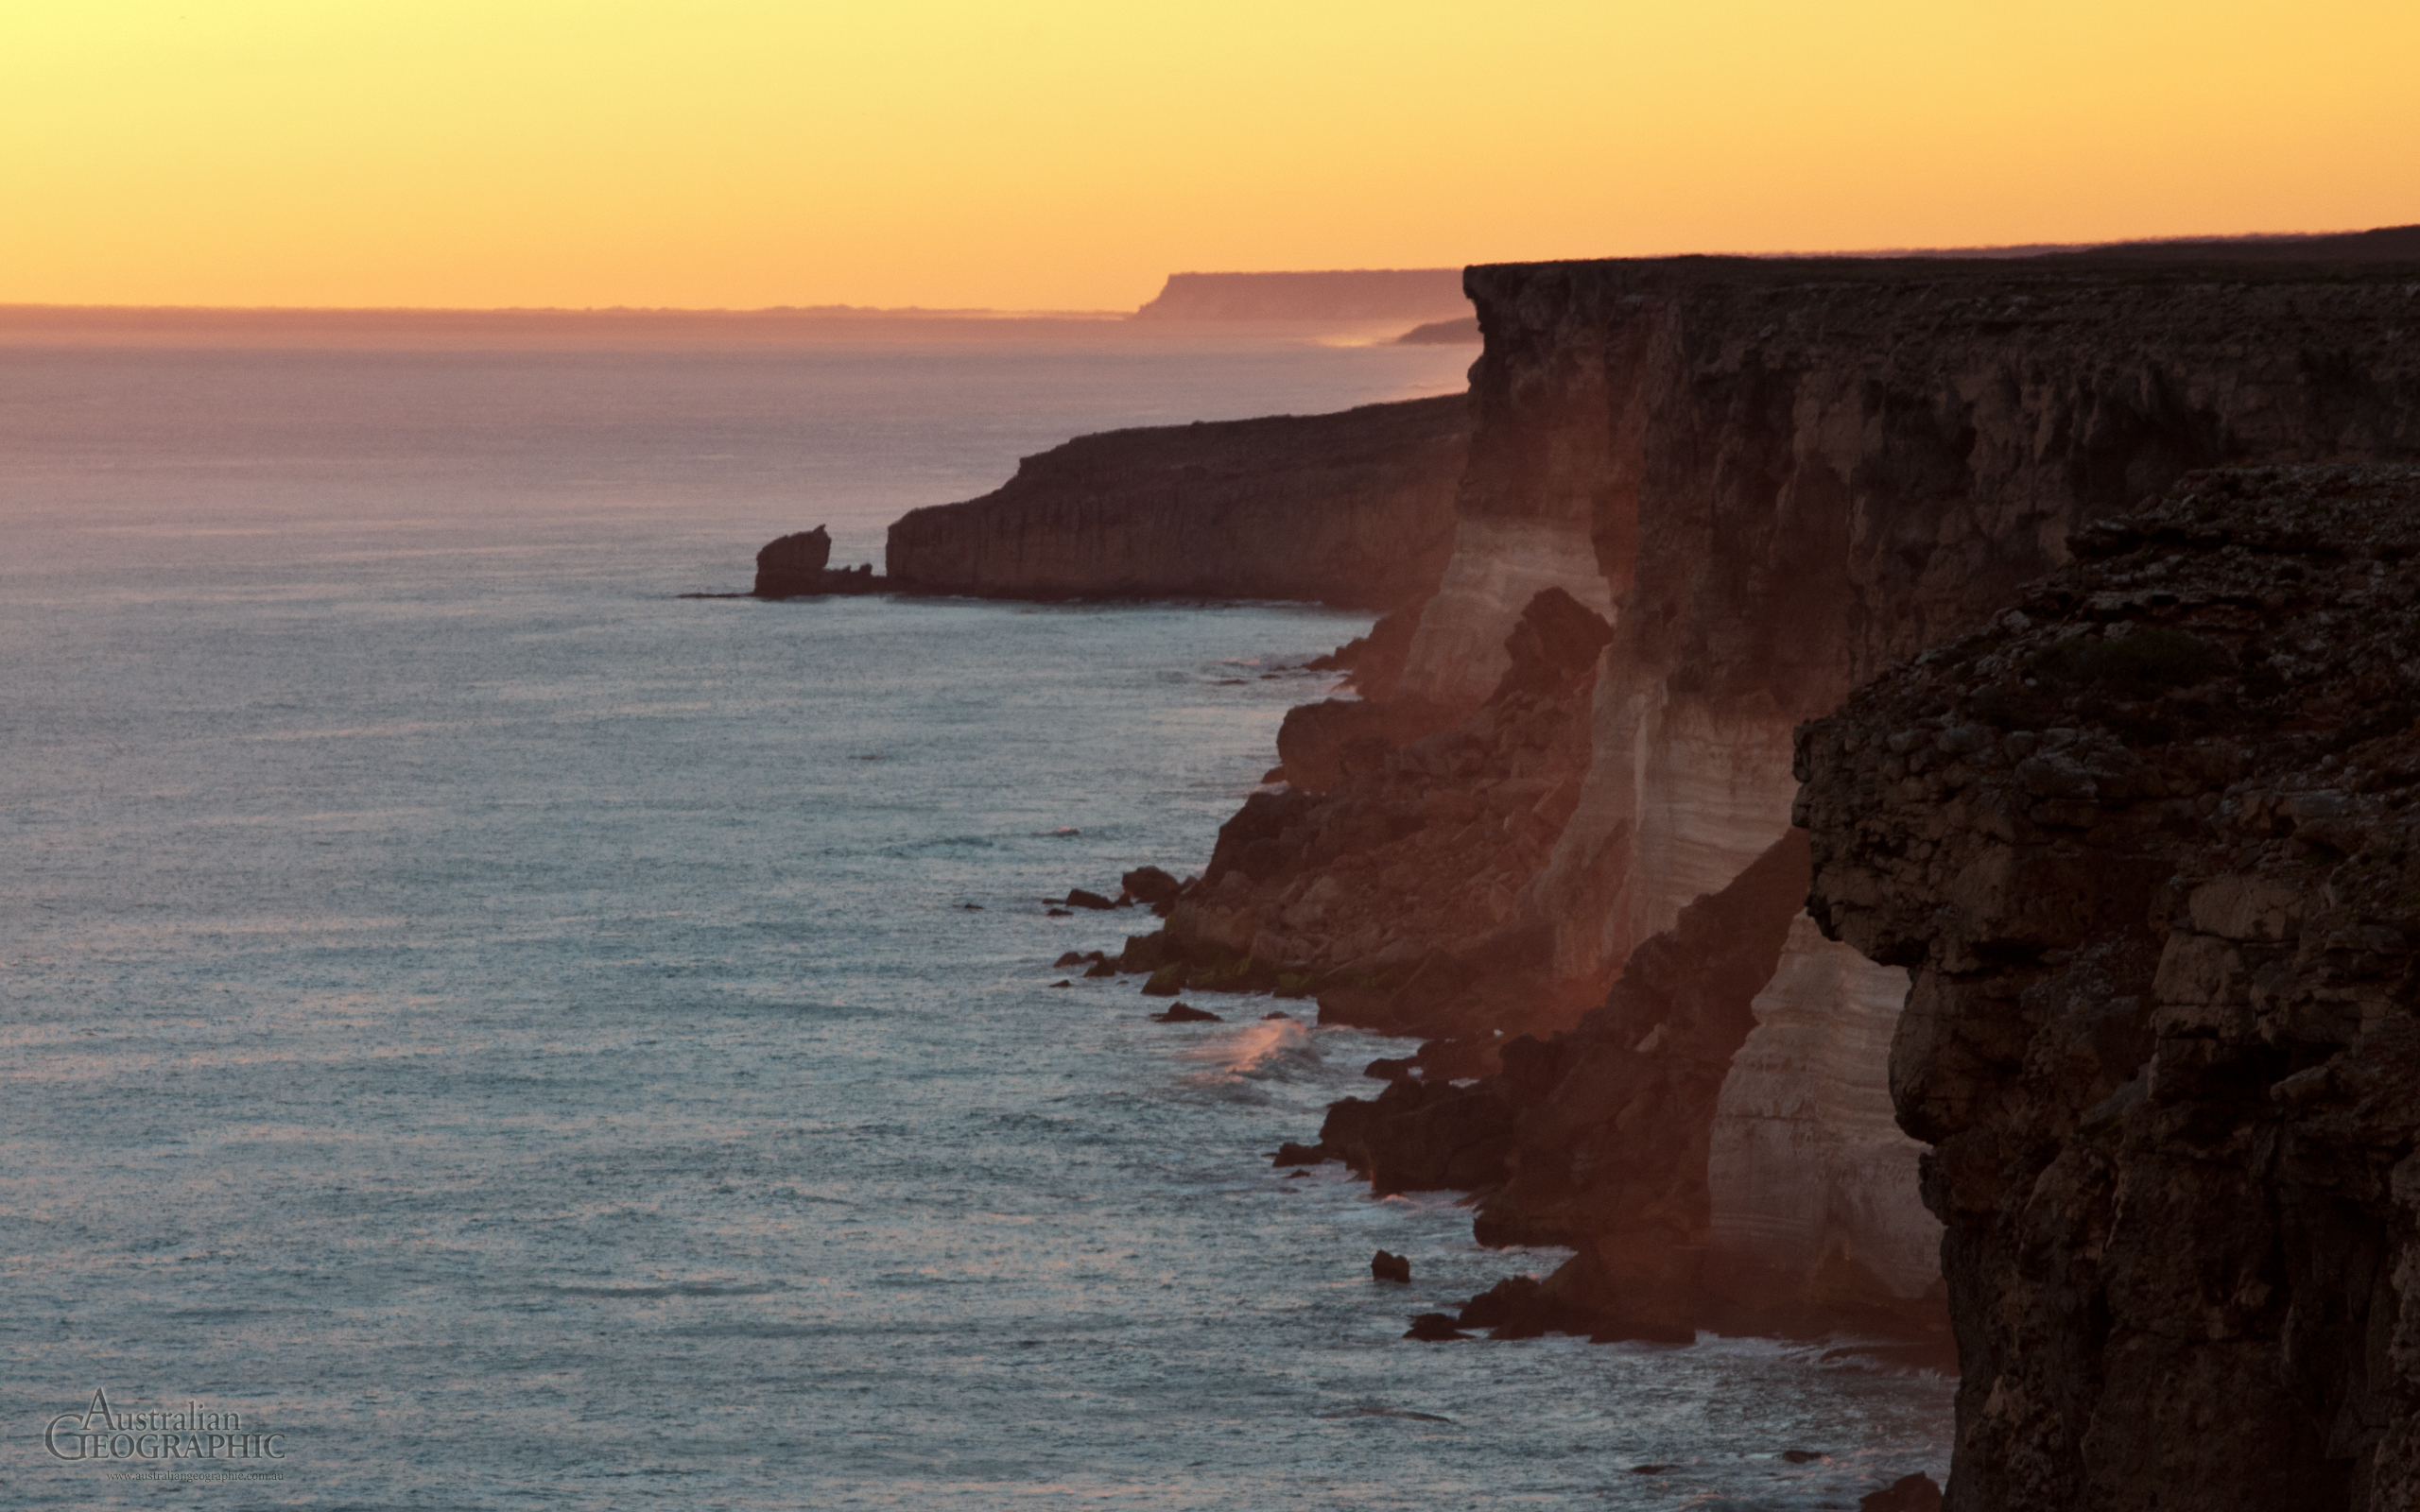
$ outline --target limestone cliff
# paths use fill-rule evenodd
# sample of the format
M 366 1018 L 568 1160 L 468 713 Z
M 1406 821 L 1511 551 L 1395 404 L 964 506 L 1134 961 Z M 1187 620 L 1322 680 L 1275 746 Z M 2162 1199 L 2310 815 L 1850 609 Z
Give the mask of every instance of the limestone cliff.
M 912 510 L 889 529 L 887 572 L 891 585 L 915 591 L 1029 598 L 1198 596 L 1304 599 L 1355 608 L 1390 609 L 1426 597 L 1442 573 L 1452 541 L 1454 493 L 1469 438 L 1464 398 L 1457 396 L 1359 407 L 1338 414 L 1135 429 L 1084 437 L 1022 461 L 1011 482 L 981 499 Z
M 1791 730 L 1886 664 L 1995 613 L 2026 579 L 2058 563 L 2069 530 L 2132 505 L 2194 465 L 2247 456 L 2284 459 L 2420 455 L 2420 348 L 2394 334 L 2420 315 L 2410 274 L 2229 273 L 2181 266 L 1841 265 L 1801 267 L 1661 264 L 1473 270 L 1489 345 L 1474 374 L 1473 459 L 1460 496 L 1459 552 L 1416 634 L 1402 690 L 1443 703 L 1467 696 L 1473 646 L 1505 622 L 1500 603 L 1551 573 L 1593 567 L 1616 606 L 1615 633 L 1593 685 L 1590 772 L 1548 858 L 1501 934 L 1535 952 L 1528 971 L 1499 985 L 1525 1003 L 1614 978 L 1697 899 L 1720 895 L 1789 829 Z M 1765 1298 L 1895 1297 L 1921 1315 L 1938 1228 L 1909 1197 L 1916 1150 L 1887 1120 L 1880 1057 L 1905 987 L 1895 965 L 1871 967 L 1782 918 L 1782 952 L 1706 1115 L 1704 1262 L 1708 1306 L 1723 1301 L 1722 1277 L 1762 1276 Z M 1600 1184 L 1575 1272 L 1604 1304 L 1642 1279 L 1620 1186 Z M 1522 1171 L 1546 1152 L 1513 1156 L 1514 1180 L 1482 1209 L 1509 1233 L 1525 1225 Z M 1467 1000 L 1462 1032 L 1521 1020 L 1484 987 Z
M 1792 730 L 1898 659 L 1980 625 L 2066 556 L 2066 538 L 2211 463 L 2420 456 L 2420 267 L 2226 260 L 2203 248 L 2183 255 L 1998 261 L 1773 262 L 1707 259 L 1474 268 L 1467 277 L 1487 340 L 1473 375 L 1470 458 L 1457 496 L 1454 556 L 1414 631 L 1392 701 L 1290 720 L 1315 794 L 1260 799 L 1213 897 L 1198 891 L 1178 906 L 1193 950 L 1264 953 L 1328 973 L 1322 1017 L 1447 1036 L 1434 1065 L 1523 1113 L 1500 1136 L 1480 1200 L 1485 1234 L 1564 1238 L 1582 1253 L 1532 1300 L 1599 1330 L 1639 1287 L 1664 1322 L 1738 1314 L 1900 1310 L 1915 1328 L 1938 1297 L 1936 1221 L 1910 1199 L 1917 1147 L 1890 1125 L 1881 1057 L 1906 988 L 1899 963 L 1869 964 L 1807 926 L 1785 889 L 1739 886 L 1790 832 Z M 1584 693 L 1584 750 L 1561 725 L 1540 750 L 1545 792 L 1508 783 L 1495 703 L 1522 616 L 1549 593 L 1613 626 Z M 1687 911 L 1703 899 L 1772 958 L 1744 988 L 1672 979 L 1652 1009 L 1634 975 L 1708 964 Z M 1581 1143 L 1669 1117 L 1690 1121 L 1669 1147 L 1689 1168 L 1662 1176 L 1589 1157 L 1556 1177 Z M 1322 1148 L 1374 1170 L 1444 1169 L 1381 1148 L 1433 1088 L 1336 1133 Z M 1344 812 L 1421 817 L 1433 841 L 1374 821 L 1365 844 L 1342 846 Z M 1391 938 L 1382 925 L 1433 897 L 1444 916 Z M 1685 1040 L 1690 1067 L 1640 1063 Z
M 1800 816 L 1812 833 L 1812 912 L 1826 933 L 1915 979 L 1889 1059 L 1900 1123 L 1927 1143 L 1922 1194 L 1948 1228 L 1943 1252 L 1962 1373 L 1949 1506 L 1973 1511 L 2161 1508 L 2377 1512 L 2420 1505 L 2420 469 L 2309 468 L 2194 473 L 2150 511 L 2084 527 L 2072 564 L 2023 593 L 1988 627 L 1892 668 L 1799 737 Z

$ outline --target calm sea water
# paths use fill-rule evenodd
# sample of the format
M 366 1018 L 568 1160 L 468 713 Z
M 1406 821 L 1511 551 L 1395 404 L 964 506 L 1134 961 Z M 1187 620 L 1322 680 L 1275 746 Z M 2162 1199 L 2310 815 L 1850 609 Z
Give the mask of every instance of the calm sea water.
M 1021 454 L 1107 425 L 1334 407 L 1457 387 L 1468 350 L 1339 350 L 1279 342 L 1000 341 L 737 352 L 0 352 L 0 1479 L 9 1505 L 424 1508 L 1834 1506 L 1912 1469 L 1941 1473 L 1947 1386 L 1754 1340 L 1658 1347 L 1400 1341 L 1407 1319 L 1560 1256 L 1479 1251 L 1449 1197 L 1375 1201 L 1331 1168 L 1290 1181 L 1265 1160 L 1393 1042 L 1305 1025 L 1297 1005 L 1210 997 L 1224 1025 L 1158 1026 L 1129 980 L 1057 986 L 1063 950 L 1115 946 L 1134 915 L 1046 918 L 1040 899 L 1147 862 L 1192 869 L 1266 765 L 1282 711 L 1326 687 L 1298 665 L 1364 623 L 1306 608 L 710 602 L 677 593 L 744 586 L 755 544 L 828 520 L 844 559 L 870 559 L 898 511 L 994 486 Z M 57 1460 L 43 1430 L 100 1390 L 118 1415 L 199 1407 L 282 1435 L 275 1462 L 119 1467 Z M 1377 1246 L 1412 1256 L 1409 1289 L 1367 1279 Z

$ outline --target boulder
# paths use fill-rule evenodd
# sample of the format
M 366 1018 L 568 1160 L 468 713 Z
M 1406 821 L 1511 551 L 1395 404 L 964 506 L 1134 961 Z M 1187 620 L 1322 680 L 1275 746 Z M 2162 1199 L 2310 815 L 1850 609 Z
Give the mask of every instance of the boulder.
M 1883 1488 L 1864 1495 L 1858 1502 L 1859 1512 L 1938 1512 L 1943 1504 L 1943 1490 L 1927 1476 L 1920 1473 L 1907 1476 Z
M 1224 1022 L 1219 1015 L 1192 1007 L 1180 1002 L 1172 1005 L 1163 1013 L 1152 1016 L 1152 1022 L 1172 1023 L 1179 1022 Z
M 1182 885 L 1173 875 L 1157 867 L 1146 866 L 1124 873 L 1120 880 L 1123 892 L 1140 903 L 1151 905 L 1174 902 Z
M 1444 1342 L 1468 1339 L 1473 1336 L 1458 1329 L 1452 1315 L 1441 1313 L 1427 1313 L 1417 1315 L 1403 1338 L 1425 1342 Z
M 1277 743 L 1285 780 L 1297 789 L 1323 793 L 1353 774 L 1377 770 L 1392 750 L 1451 724 L 1450 713 L 1415 697 L 1380 703 L 1338 698 L 1290 709 L 1282 723 Z
M 1374 1280 L 1408 1283 L 1411 1280 L 1410 1263 L 1408 1257 L 1378 1249 L 1370 1263 Z

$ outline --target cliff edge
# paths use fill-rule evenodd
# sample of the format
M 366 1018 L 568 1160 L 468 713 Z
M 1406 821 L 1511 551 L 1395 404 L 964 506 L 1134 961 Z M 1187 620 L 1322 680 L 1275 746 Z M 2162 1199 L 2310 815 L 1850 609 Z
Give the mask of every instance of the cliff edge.
M 1453 537 L 1453 498 L 1469 445 L 1466 400 L 1459 395 L 1363 406 L 1341 413 L 1134 429 L 1084 437 L 1021 461 L 1014 476 L 998 490 L 973 501 L 912 510 L 889 528 L 887 569 L 891 586 L 910 591 L 1021 598 L 1192 596 L 1293 599 L 1383 610 L 1426 598 L 1443 573 Z
M 1948 1506 L 1968 1512 L 2153 1508 L 2382 1512 L 2420 1505 L 2420 469 L 2342 467 L 2196 472 L 2146 512 L 2091 523 L 2072 536 L 2073 563 L 2023 593 L 1987 627 L 1889 670 L 1795 741 L 1812 862 L 1811 914 L 1825 935 L 1913 979 L 1888 1061 L 1899 1123 L 1925 1143 L 1923 1200 L 1947 1228 L 1942 1251 L 1962 1371 Z
M 1310 1157 L 1347 1160 L 1383 1187 L 1459 1186 L 1476 1193 L 1482 1239 L 1575 1246 L 1564 1269 L 1476 1308 L 1497 1326 L 1676 1332 L 1687 1326 L 1858 1327 L 1895 1316 L 1920 1344 L 1945 1320 L 1940 1223 L 1917 1199 L 1919 1144 L 1893 1123 L 1886 1055 L 1910 988 L 1906 967 L 1828 939 L 1789 884 L 1794 729 L 1926 646 L 1977 630 L 2068 558 L 2070 536 L 2138 507 L 2188 472 L 2214 465 L 2420 459 L 2420 266 L 2367 260 L 2371 241 L 2305 243 L 2300 262 L 2203 247 L 2023 260 L 1671 260 L 1476 267 L 1466 275 L 1487 341 L 1471 387 L 1473 427 L 1443 585 L 1420 610 L 1391 697 L 1297 710 L 1280 740 L 1293 791 L 1258 796 L 1231 824 L 1205 881 L 1176 902 L 1163 947 L 1209 981 L 1253 981 L 1253 967 L 1318 981 L 1322 1020 L 1430 1036 L 1420 1057 L 1383 1064 L 1388 1091 L 1337 1113 Z M 1512 699 L 1540 623 L 1576 624 L 1558 605 L 1607 627 L 1593 661 Z

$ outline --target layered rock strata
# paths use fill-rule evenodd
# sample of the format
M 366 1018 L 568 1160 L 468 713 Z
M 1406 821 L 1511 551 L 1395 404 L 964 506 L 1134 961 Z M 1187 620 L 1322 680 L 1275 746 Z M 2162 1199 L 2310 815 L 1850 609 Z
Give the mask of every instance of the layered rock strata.
M 1462 395 L 1361 407 L 1337 414 L 1135 429 L 1084 437 L 1022 461 L 1011 482 L 982 499 L 913 510 L 890 527 L 886 571 L 893 584 L 912 591 L 1009 597 L 1226 597 L 1296 599 L 1382 610 L 1423 600 L 1435 588 L 1452 548 L 1454 491 L 1464 466 L 1469 430 Z
M 1576 1317 L 1619 1315 L 1633 1280 L 1686 1314 L 1685 1275 L 1706 1317 L 1737 1315 L 1737 1297 L 1811 1318 L 1831 1299 L 1921 1319 L 1937 1289 L 1935 1221 L 1907 1197 L 1916 1149 L 1888 1120 L 1883 1044 L 1898 1017 L 1901 967 L 1870 964 L 1784 913 L 1754 925 L 1774 950 L 1764 976 L 1726 1001 L 1719 1069 L 1703 1095 L 1645 1104 L 1610 1047 L 1631 1022 L 1613 997 L 1655 940 L 1685 937 L 1690 906 L 1726 896 L 1790 831 L 1792 730 L 1895 661 L 1983 623 L 2065 558 L 2070 532 L 2129 509 L 2195 467 L 2249 459 L 2301 461 L 2420 455 L 2420 267 L 2230 263 L 2201 248 L 2184 255 L 2037 260 L 1770 263 L 1712 259 L 1474 268 L 1467 277 L 1488 341 L 1473 375 L 1471 456 L 1458 494 L 1455 556 L 1412 633 L 1392 698 L 1290 720 L 1287 774 L 1325 792 L 1260 799 L 1251 843 L 1282 867 L 1232 880 L 1190 936 L 1203 950 L 1268 952 L 1368 980 L 1322 995 L 1327 1018 L 1451 1036 L 1478 1072 L 1523 1074 L 1500 1040 L 1533 1032 L 1553 1075 L 1498 1100 L 1599 1107 L 1534 1136 L 1510 1129 L 1481 1205 L 1495 1236 L 1599 1234 L 1544 1295 Z M 1372 876 L 1286 835 L 1381 773 L 1451 783 L 1443 732 L 1486 705 L 1513 663 L 1507 643 L 1521 615 L 1549 589 L 1614 627 L 1588 688 L 1580 781 L 1568 790 L 1569 736 L 1557 735 L 1553 801 L 1527 811 L 1545 859 L 1498 872 L 1510 902 L 1448 879 L 1420 951 L 1367 931 L 1371 919 L 1419 910 L 1416 872 Z M 1692 1125 L 1664 1240 L 1703 1250 L 1678 1272 L 1634 1272 L 1622 1180 L 1557 1187 L 1549 1169 L 1634 1106 L 1685 1108 Z M 1373 1126 L 1329 1145 L 1381 1171 L 1387 1133 Z
M 1989 627 L 1893 669 L 1799 736 L 1800 816 L 1812 833 L 1812 914 L 1825 933 L 1915 978 L 1889 1060 L 1899 1122 L 1926 1143 L 1923 1199 L 1948 1226 L 1943 1254 L 1962 1363 L 1950 1508 L 2389 1509 L 2420 1505 L 2420 470 L 2334 468 L 2188 475 L 2156 508 L 2082 530 L 2073 564 L 2026 593 Z

